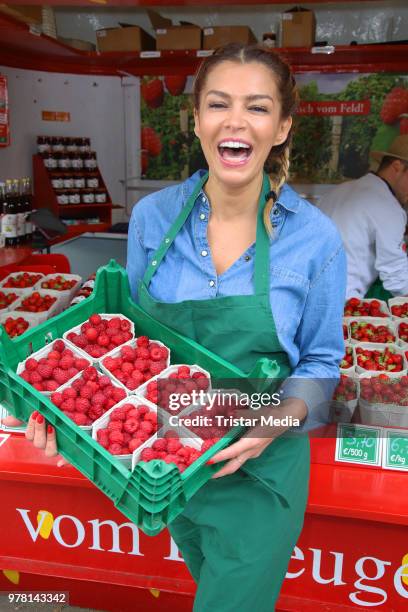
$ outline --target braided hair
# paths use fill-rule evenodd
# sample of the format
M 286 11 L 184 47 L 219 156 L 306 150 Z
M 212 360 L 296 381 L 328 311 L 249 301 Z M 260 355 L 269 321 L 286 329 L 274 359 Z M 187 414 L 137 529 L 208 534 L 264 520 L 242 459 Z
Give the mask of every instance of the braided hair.
M 200 97 L 209 73 L 213 68 L 225 61 L 231 61 L 244 64 L 258 62 L 270 69 L 275 78 L 280 98 L 281 110 L 281 118 L 286 119 L 294 115 L 297 107 L 299 98 L 295 81 L 288 63 L 274 51 L 267 50 L 258 45 L 244 45 L 240 43 L 231 43 L 215 50 L 213 54 L 205 58 L 201 64 L 196 74 L 193 89 L 194 107 L 198 111 L 200 103 Z M 289 156 L 293 130 L 292 126 L 284 143 L 272 147 L 265 163 L 265 170 L 269 175 L 271 186 L 270 198 L 266 204 L 263 215 L 264 224 L 268 234 L 272 236 L 272 227 L 270 217 L 271 211 L 279 196 L 280 190 L 289 177 Z

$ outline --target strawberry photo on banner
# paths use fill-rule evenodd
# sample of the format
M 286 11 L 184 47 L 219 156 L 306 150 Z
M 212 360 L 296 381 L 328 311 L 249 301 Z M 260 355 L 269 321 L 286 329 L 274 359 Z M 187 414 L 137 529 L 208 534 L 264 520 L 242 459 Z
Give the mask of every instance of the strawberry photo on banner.
M 7 80 L 5 76 L 0 75 L 0 146 L 8 146 L 10 143 L 9 118 L 8 95 L 7 84 Z
M 296 122 L 291 165 L 291 181 L 301 183 L 334 183 L 364 175 L 370 169 L 369 150 L 383 150 L 399 134 L 408 133 L 408 75 L 382 74 L 297 74 L 296 78 L 299 88 L 301 100 Z M 183 180 L 200 168 L 206 168 L 206 163 L 198 140 L 194 135 L 192 91 L 193 77 L 172 75 L 163 77 L 144 77 L 141 81 L 141 166 L 142 178 L 160 180 Z

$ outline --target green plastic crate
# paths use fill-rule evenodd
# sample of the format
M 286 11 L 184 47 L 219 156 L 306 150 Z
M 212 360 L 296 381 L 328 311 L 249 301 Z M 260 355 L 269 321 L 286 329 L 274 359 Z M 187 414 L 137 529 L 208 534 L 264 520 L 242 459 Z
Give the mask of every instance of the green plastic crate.
M 219 441 L 181 474 L 176 466 L 159 460 L 138 463 L 132 473 L 111 454 L 78 427 L 48 399 L 16 374 L 17 365 L 31 354 L 57 338 L 61 338 L 63 333 L 86 320 L 92 313 L 122 313 L 134 322 L 136 336 L 145 335 L 160 340 L 170 348 L 173 363 L 197 364 L 210 372 L 212 377 L 218 379 L 244 379 L 249 378 L 264 381 L 263 388 L 268 387 L 279 374 L 278 364 L 265 359 L 259 362 L 256 369 L 247 376 L 239 369 L 198 344 L 157 321 L 145 312 L 131 300 L 126 271 L 113 260 L 98 271 L 94 290 L 89 298 L 13 340 L 8 337 L 4 329 L 0 325 L 0 401 L 15 417 L 27 421 L 33 411 L 38 410 L 56 430 L 59 451 L 64 457 L 111 499 L 115 506 L 149 536 L 157 534 L 178 515 L 195 492 L 208 481 L 217 467 L 206 465 L 206 461 L 219 450 L 228 445 L 232 438 L 240 433 L 239 427 Z

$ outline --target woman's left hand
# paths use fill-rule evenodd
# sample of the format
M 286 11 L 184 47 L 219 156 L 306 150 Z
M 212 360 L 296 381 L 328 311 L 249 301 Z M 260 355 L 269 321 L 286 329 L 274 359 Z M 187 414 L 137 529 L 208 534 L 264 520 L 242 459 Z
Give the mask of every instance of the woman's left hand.
M 212 478 L 217 478 L 231 474 L 241 468 L 246 461 L 258 457 L 270 443 L 290 428 L 282 425 L 269 427 L 264 425 L 257 425 L 252 428 L 241 438 L 236 442 L 219 452 L 207 462 L 213 464 L 222 461 L 229 460 L 221 469 L 214 474 Z M 250 416 L 257 416 L 264 415 L 265 417 L 272 416 L 276 419 L 281 419 L 286 416 L 290 416 L 301 421 L 307 416 L 307 407 L 303 400 L 295 398 L 288 398 L 277 408 L 269 408 L 252 412 Z M 244 411 L 237 411 L 237 415 L 242 416 L 249 417 L 248 410 Z

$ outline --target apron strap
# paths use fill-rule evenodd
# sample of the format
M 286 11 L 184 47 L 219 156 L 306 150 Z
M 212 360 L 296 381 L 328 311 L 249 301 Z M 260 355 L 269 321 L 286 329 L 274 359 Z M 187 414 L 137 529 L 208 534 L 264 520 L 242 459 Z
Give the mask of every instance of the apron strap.
M 258 204 L 255 257 L 254 270 L 254 286 L 255 294 L 265 293 L 269 295 L 269 250 L 270 240 L 263 222 L 263 212 L 270 190 L 270 184 L 268 175 L 264 172 L 261 195 Z M 207 171 L 204 176 L 199 181 L 190 197 L 173 224 L 167 233 L 159 247 L 154 254 L 152 259 L 145 272 L 143 279 L 144 286 L 148 287 L 153 276 L 179 232 L 185 223 L 193 208 L 197 197 L 209 177 Z
M 265 206 L 269 198 L 270 188 L 270 183 L 268 175 L 264 172 L 262 190 L 258 205 L 256 240 L 254 271 L 254 288 L 255 294 L 266 294 L 269 296 L 270 285 L 269 276 L 269 260 L 270 238 L 263 223 L 263 214 Z
M 145 272 L 143 279 L 145 286 L 148 287 L 154 274 L 180 230 L 183 226 L 191 212 L 194 206 L 197 197 L 208 178 L 208 173 L 207 171 L 198 183 L 193 192 L 182 209 L 179 215 L 167 233 L 159 247 L 154 254 L 152 259 Z

